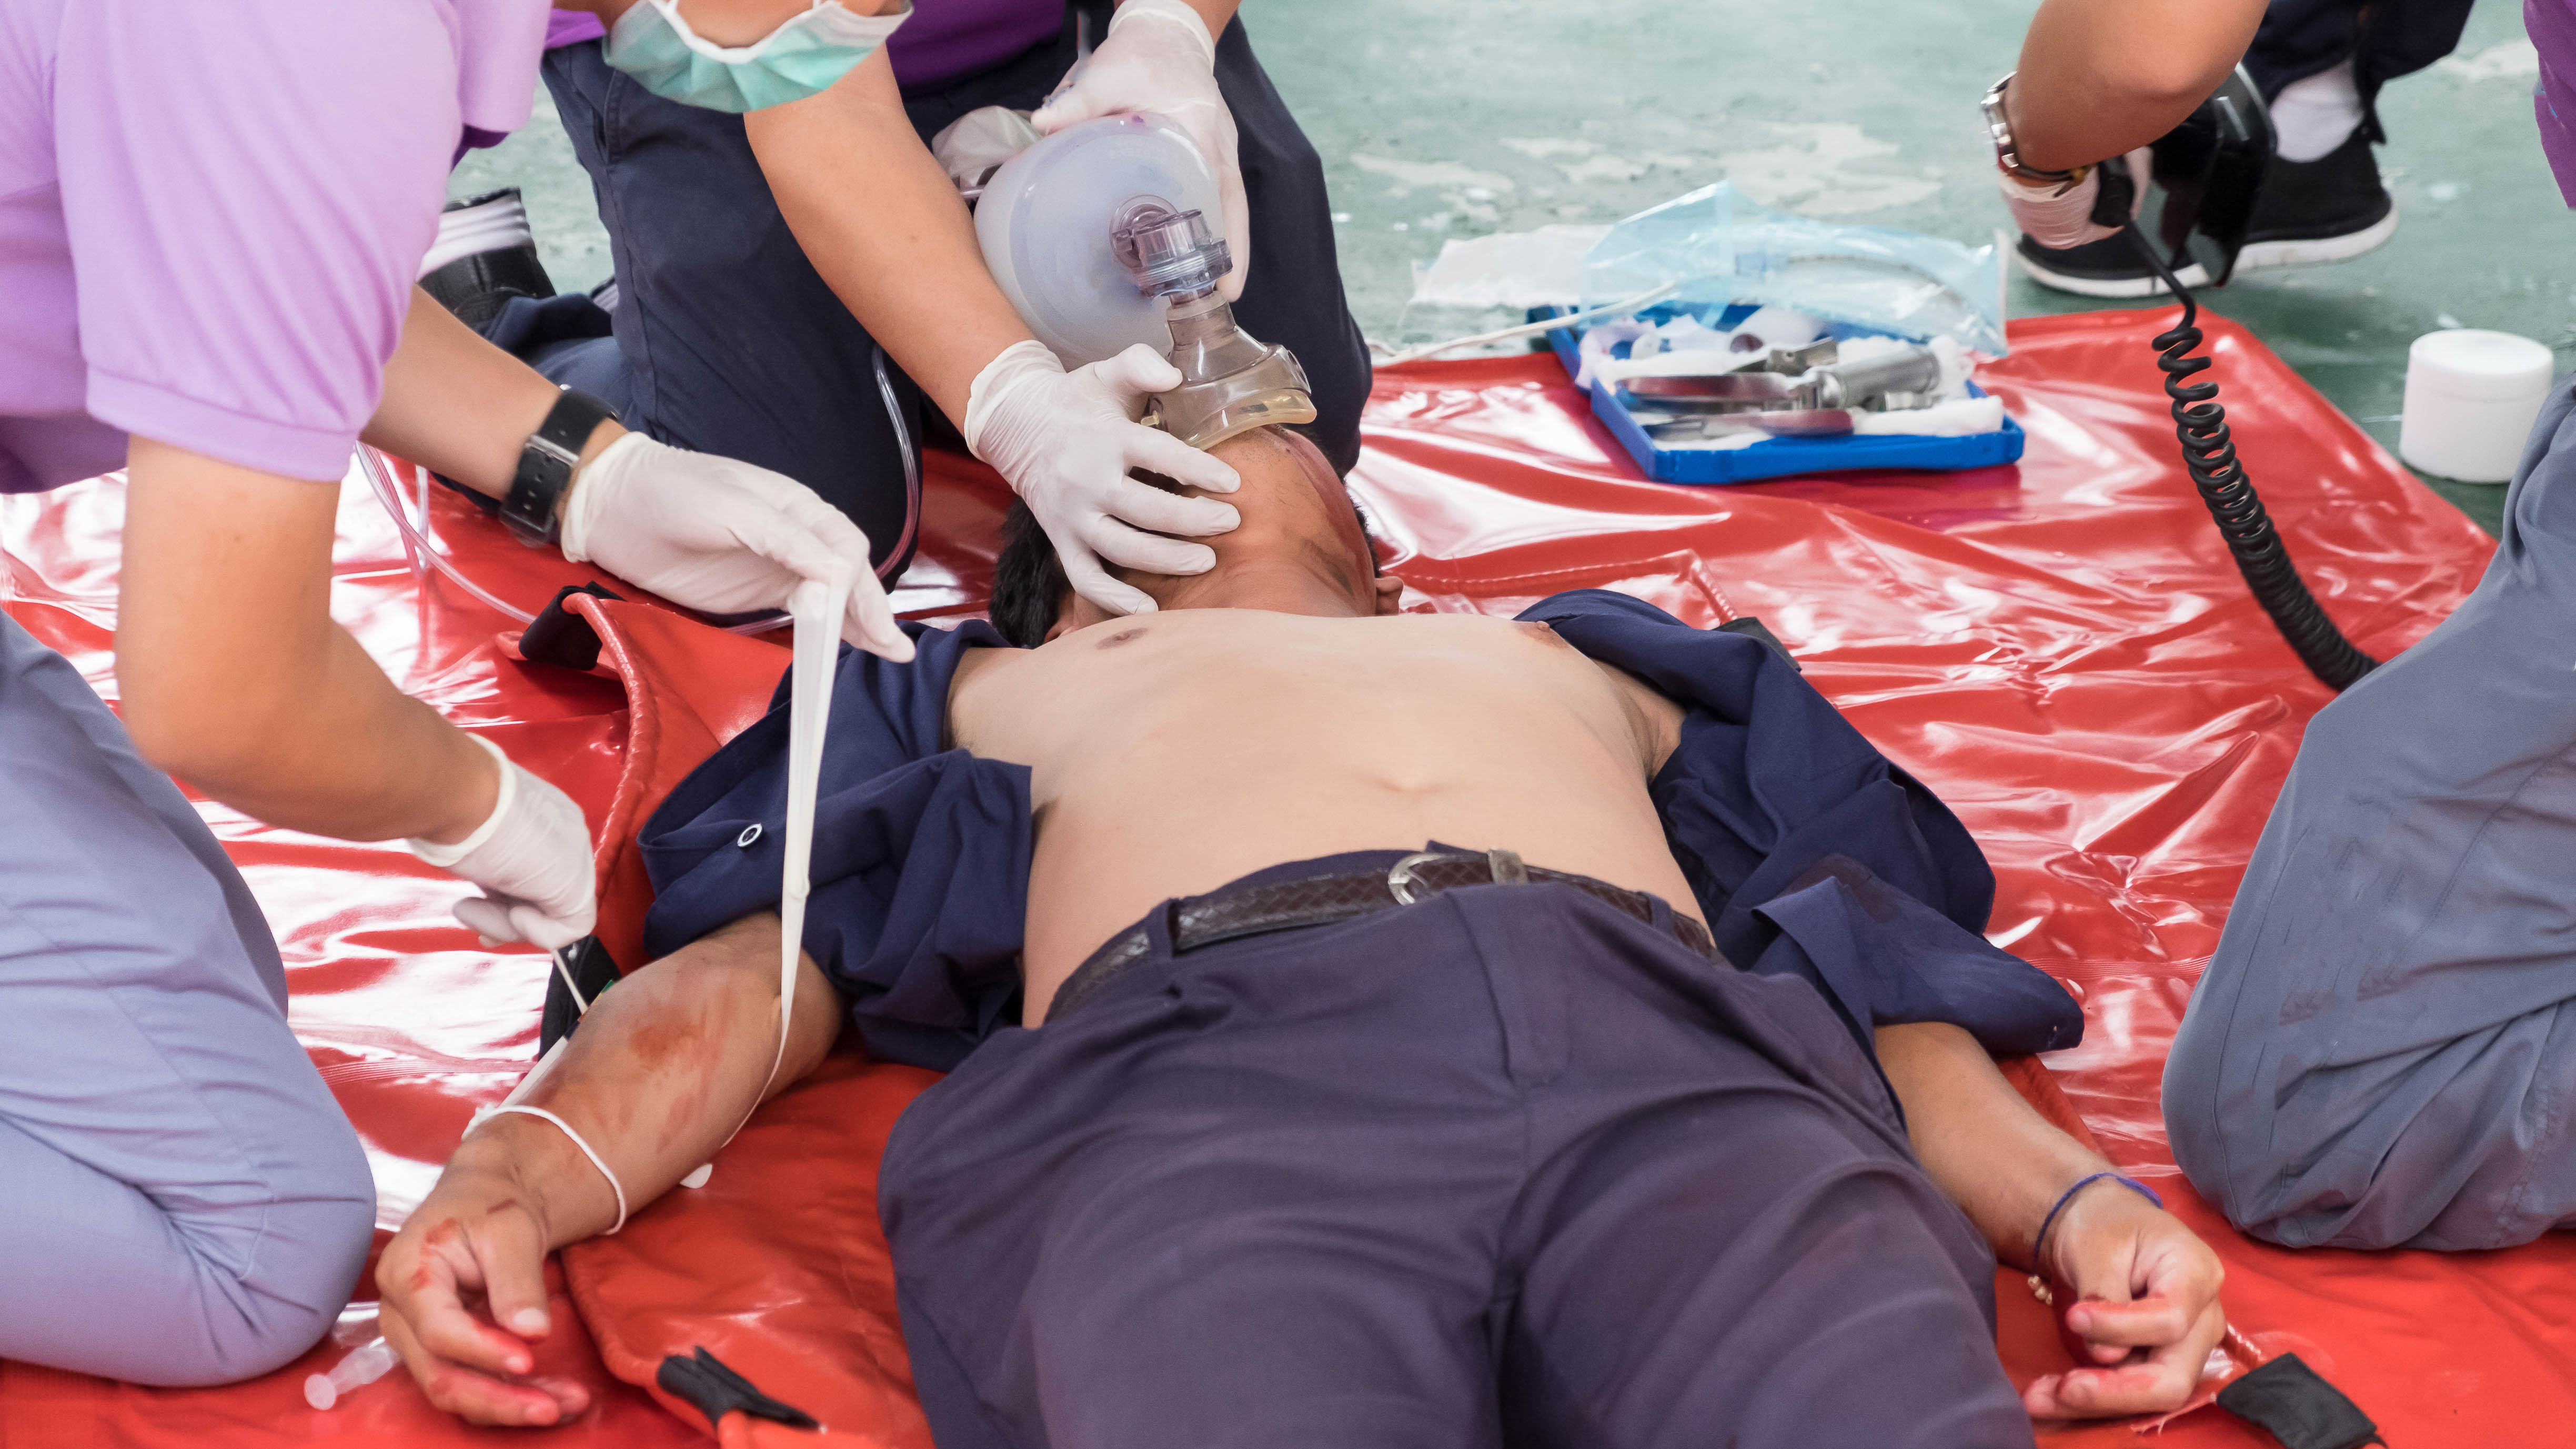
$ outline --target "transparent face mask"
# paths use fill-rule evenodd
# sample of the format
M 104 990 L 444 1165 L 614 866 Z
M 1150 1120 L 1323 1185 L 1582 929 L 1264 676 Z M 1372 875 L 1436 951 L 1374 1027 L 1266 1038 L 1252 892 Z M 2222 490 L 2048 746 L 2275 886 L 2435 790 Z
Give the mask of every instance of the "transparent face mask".
M 829 88 L 887 40 L 911 13 L 910 3 L 883 15 L 863 16 L 832 0 L 819 0 L 750 47 L 720 47 L 696 33 L 679 12 L 676 0 L 638 0 L 608 31 L 605 60 L 666 100 L 738 114 L 802 99 Z

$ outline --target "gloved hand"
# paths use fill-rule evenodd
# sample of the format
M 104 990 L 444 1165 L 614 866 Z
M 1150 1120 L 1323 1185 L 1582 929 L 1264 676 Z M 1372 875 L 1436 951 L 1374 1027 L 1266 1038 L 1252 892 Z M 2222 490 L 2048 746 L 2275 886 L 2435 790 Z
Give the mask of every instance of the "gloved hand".
M 1078 594 L 1114 614 L 1150 612 L 1156 607 L 1150 596 L 1109 576 L 1101 560 L 1156 573 L 1182 575 L 1206 572 L 1216 560 L 1212 549 L 1154 533 L 1202 536 L 1230 531 L 1241 521 L 1234 507 L 1209 499 L 1182 498 L 1126 476 L 1130 469 L 1142 468 L 1209 491 L 1233 492 L 1240 482 L 1232 467 L 1138 421 L 1147 395 L 1179 386 L 1182 374 L 1143 343 L 1067 374 L 1051 349 L 1031 339 L 1003 350 L 972 383 L 962 432 L 970 452 L 996 468 L 1023 499 L 1056 547 L 1070 584 Z
M 718 614 L 785 608 L 790 593 L 800 581 L 847 574 L 856 579 L 841 636 L 859 648 L 899 663 L 913 657 L 913 645 L 897 626 L 890 603 L 869 565 L 869 542 L 858 527 L 806 486 L 783 475 L 731 458 L 686 451 L 629 431 L 580 469 L 566 498 L 560 538 L 564 556 L 575 562 L 587 561 L 682 605 Z
M 417 857 L 483 888 L 485 896 L 458 901 L 453 913 L 491 944 L 523 940 L 552 951 L 591 934 L 597 917 L 591 835 L 580 808 L 560 790 L 510 761 L 498 747 L 479 736 L 467 737 L 491 755 L 500 769 L 500 787 L 492 814 L 461 842 L 445 846 L 415 837 L 404 842 Z
M 2102 167 L 2089 167 L 2078 184 L 2059 195 L 2057 184 L 2028 181 L 2007 173 L 1999 178 L 2004 199 L 2019 229 L 2040 246 L 2063 250 L 2117 235 L 2120 228 L 2097 224 L 2092 218 L 2101 198 Z M 2129 214 L 2134 219 L 2144 202 L 2144 187 L 2132 187 Z M 2145 175 L 2146 151 L 2130 154 L 2131 175 Z
M 1222 235 L 1229 248 L 1232 266 L 1220 283 L 1220 294 L 1230 303 L 1240 298 L 1249 258 L 1249 223 L 1239 162 L 1237 130 L 1213 75 L 1215 43 L 1199 14 L 1182 0 L 1122 0 L 1098 46 L 1066 76 L 1057 93 L 1029 119 L 1042 135 L 1102 116 L 1143 112 L 1169 117 L 1186 131 L 1218 177 Z

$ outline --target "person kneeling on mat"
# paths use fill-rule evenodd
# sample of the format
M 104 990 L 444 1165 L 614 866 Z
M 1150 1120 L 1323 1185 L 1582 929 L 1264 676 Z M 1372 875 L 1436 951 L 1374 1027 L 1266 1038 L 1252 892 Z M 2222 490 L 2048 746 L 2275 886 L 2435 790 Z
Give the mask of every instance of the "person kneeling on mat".
M 534 4 L 347 5 L 311 0 L 168 6 L 145 0 L 0 0 L 0 493 L 41 492 L 123 469 L 114 606 L 116 711 L 48 640 L 99 648 L 95 594 L 0 589 L 0 1017 L 0 1358 L 160 1386 L 226 1383 L 273 1371 L 324 1336 L 361 1275 L 376 1221 L 376 1190 L 362 1144 L 288 1023 L 288 973 L 256 898 L 173 774 L 207 798 L 277 829 L 358 841 L 408 840 L 419 857 L 479 889 L 455 908 L 481 935 L 555 948 L 586 935 L 594 915 L 591 833 L 574 800 L 398 688 L 333 617 L 332 547 L 353 446 L 363 438 L 497 499 L 511 526 L 678 602 L 726 612 L 777 606 L 806 578 L 855 576 L 848 637 L 907 656 L 859 529 L 790 478 L 628 434 L 604 411 L 477 338 L 412 286 L 461 135 L 498 135 L 528 116 L 542 15 Z
M 480 1422 L 552 1423 L 584 1406 L 577 1387 L 519 1381 L 547 1328 L 544 1253 L 608 1230 L 709 1159 L 761 1098 L 808 1073 L 848 1034 L 874 1058 L 949 1071 L 907 1109 L 883 1155 L 881 1193 L 917 1390 L 941 1445 L 1384 1441 L 1404 1431 L 1530 1443 L 2029 1444 L 2032 1415 L 2133 1414 L 2182 1404 L 2223 1327 L 2218 1259 L 2185 1226 L 2027 1106 L 1988 1056 L 2073 1046 L 2082 1014 L 2061 986 L 1981 938 L 1994 878 L 1960 822 L 1845 723 L 1775 646 L 1596 590 L 1557 595 L 1514 619 L 1401 613 L 1348 493 L 1304 439 L 1266 428 L 1222 443 L 1243 518 L 1203 575 L 1122 575 L 1161 607 L 1122 619 L 1073 594 L 1027 515 L 1015 519 L 989 624 L 920 631 L 913 663 L 843 655 L 822 769 L 815 878 L 790 1020 L 778 1020 L 785 711 L 744 732 L 679 786 L 641 832 L 659 891 L 646 942 L 661 958 L 600 999 L 527 1105 L 473 1130 L 380 1264 L 386 1331 L 435 1403 Z M 2013 1392 L 1994 1350 L 1996 1258 L 2055 1278 L 2095 1362 Z
M 2163 1084 L 2163 1110 L 2175 1156 L 2197 1188 L 2248 1234 L 2291 1247 L 2482 1249 L 2509 1247 L 2576 1224 L 2576 1116 L 2566 1105 L 2576 1050 L 2576 736 L 2576 674 L 2566 641 L 2576 617 L 2576 392 L 2561 378 L 2536 421 L 2505 499 L 2499 545 L 2476 591 L 2431 633 L 2339 695 L 2310 721 L 2209 964 L 2176 1033 Z M 2552 4 L 2529 11 L 2541 72 L 2537 119 L 2561 196 L 2576 207 L 2576 13 Z

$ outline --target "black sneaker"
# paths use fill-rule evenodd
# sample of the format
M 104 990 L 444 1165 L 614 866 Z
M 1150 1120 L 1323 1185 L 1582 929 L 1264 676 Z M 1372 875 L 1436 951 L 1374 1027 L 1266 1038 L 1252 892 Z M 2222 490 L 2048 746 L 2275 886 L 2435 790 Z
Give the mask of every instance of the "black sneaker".
M 2387 241 L 2398 225 L 2396 206 L 2381 181 L 2365 130 L 2358 129 L 2335 150 L 2313 162 L 2288 162 L 2275 157 L 2267 168 L 2237 267 L 2246 269 L 2341 260 L 2372 250 Z
M 2392 236 L 2399 222 L 2394 203 L 2382 184 L 2366 134 L 2358 129 L 2336 150 L 2313 162 L 2288 162 L 2275 157 L 2266 168 L 2247 235 L 2236 262 L 2237 271 L 2342 260 L 2376 248 Z M 2017 248 L 2023 267 L 2041 284 L 2060 291 L 2101 298 L 2142 298 L 2165 290 L 2125 237 L 2114 237 L 2070 249 L 2046 249 L 2024 235 Z M 2195 264 L 2179 273 L 2184 286 L 2196 289 L 2206 283 L 2206 272 Z
M 2150 297 L 2164 292 L 2164 286 L 2126 235 L 2116 235 L 2067 249 L 2048 248 L 2023 235 L 2016 250 L 2023 268 L 2039 283 L 2054 290 L 2091 297 L 2119 299 Z M 2178 272 L 2178 279 L 2187 288 L 2199 289 L 2208 282 L 2205 270 L 2194 262 Z
M 540 263 L 518 188 L 507 188 L 482 196 L 448 203 L 442 210 L 437 238 L 423 261 L 419 285 L 436 300 L 469 325 L 481 329 L 514 297 L 549 298 L 556 292 Z

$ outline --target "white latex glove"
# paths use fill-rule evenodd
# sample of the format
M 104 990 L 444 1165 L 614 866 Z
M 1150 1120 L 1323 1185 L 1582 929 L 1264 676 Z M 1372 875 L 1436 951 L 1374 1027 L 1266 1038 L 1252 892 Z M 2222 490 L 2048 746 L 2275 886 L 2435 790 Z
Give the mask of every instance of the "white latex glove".
M 869 564 L 869 542 L 858 527 L 806 486 L 786 476 L 734 459 L 671 447 L 631 431 L 579 469 L 565 503 L 560 542 L 566 559 L 589 562 L 681 605 L 718 614 L 785 608 L 797 583 L 843 575 L 855 580 L 841 636 L 855 646 L 899 663 L 914 652 Z
M 2099 199 L 2101 168 L 2090 167 L 2080 182 L 2060 196 L 2056 184 L 2027 181 L 2006 172 L 1999 177 L 2002 195 L 2019 229 L 2042 247 L 2063 250 L 2117 235 L 2119 229 L 2095 224 L 2090 217 Z M 2145 177 L 2146 151 L 2130 154 L 2131 176 Z M 2133 219 L 2143 206 L 2145 187 L 2133 187 L 2130 214 Z
M 1219 290 L 1227 302 L 1239 300 L 1250 257 L 1249 223 L 1239 162 L 1237 130 L 1214 77 L 1215 43 L 1202 17 L 1182 0 L 1121 0 L 1099 45 L 1069 72 L 1057 93 L 1029 119 L 1042 135 L 1102 116 L 1144 112 L 1168 117 L 1186 131 L 1218 177 L 1222 231 L 1232 262 Z
M 560 790 L 510 761 L 498 747 L 479 736 L 467 736 L 490 754 L 500 769 L 500 787 L 492 814 L 460 843 L 445 846 L 414 837 L 405 843 L 418 858 L 483 888 L 484 896 L 458 901 L 453 913 L 489 944 L 522 940 L 553 951 L 591 934 L 597 917 L 591 835 L 580 808 Z
M 1233 492 L 1240 479 L 1227 464 L 1139 422 L 1147 395 L 1180 386 L 1181 373 L 1144 343 L 1068 374 L 1050 348 L 1032 339 L 1003 350 L 972 383 L 962 431 L 969 450 L 999 471 L 1044 528 L 1076 593 L 1114 614 L 1150 612 L 1156 607 L 1150 596 L 1108 575 L 1102 561 L 1171 576 L 1203 573 L 1215 565 L 1212 548 L 1156 534 L 1203 536 L 1230 531 L 1241 521 L 1231 504 L 1180 497 L 1126 476 L 1139 467 L 1212 492 Z

